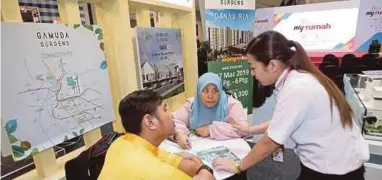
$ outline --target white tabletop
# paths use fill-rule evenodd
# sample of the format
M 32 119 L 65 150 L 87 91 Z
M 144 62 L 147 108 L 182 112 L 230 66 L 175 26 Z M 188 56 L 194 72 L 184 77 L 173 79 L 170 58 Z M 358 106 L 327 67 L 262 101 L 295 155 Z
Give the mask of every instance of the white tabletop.
M 245 157 L 250 151 L 251 149 L 247 142 L 243 139 L 239 138 L 240 139 L 235 139 L 219 141 L 208 138 L 203 138 L 195 136 L 191 136 L 190 138 L 190 142 L 192 147 L 190 150 L 184 150 L 180 148 L 177 144 L 168 140 L 165 140 L 159 147 L 172 153 L 187 152 L 194 154 L 199 151 L 209 149 L 214 147 L 223 146 L 227 147 L 227 148 L 239 158 L 241 159 Z M 234 175 L 234 174 L 223 171 L 218 171 L 214 169 L 214 174 L 216 179 L 218 180 L 225 179 Z M 212 168 L 211 162 L 207 162 L 203 161 L 204 163 Z

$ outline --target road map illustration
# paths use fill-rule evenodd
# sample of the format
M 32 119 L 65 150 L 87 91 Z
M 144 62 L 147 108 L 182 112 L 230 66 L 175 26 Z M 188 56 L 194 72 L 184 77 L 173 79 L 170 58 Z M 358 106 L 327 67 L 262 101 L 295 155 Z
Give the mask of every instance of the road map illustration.
M 73 26 L 42 24 L 3 24 L 3 41 L 7 43 L 7 47 L 2 46 L 2 89 L 2 124 L 10 142 L 14 159 L 18 160 L 56 145 L 64 141 L 80 135 L 114 120 L 112 104 L 107 67 L 103 50 L 102 31 L 98 26 Z

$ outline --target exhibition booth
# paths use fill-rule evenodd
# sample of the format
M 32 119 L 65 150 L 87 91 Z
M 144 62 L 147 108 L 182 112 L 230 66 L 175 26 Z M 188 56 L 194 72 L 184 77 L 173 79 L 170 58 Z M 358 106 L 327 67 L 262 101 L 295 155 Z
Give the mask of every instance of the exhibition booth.
M 199 51 L 205 53 L 204 60 L 208 66 L 207 71 L 216 73 L 222 78 L 224 87 L 242 103 L 248 115 L 248 124 L 255 125 L 270 120 L 276 102 L 271 95 L 259 109 L 253 107 L 256 82 L 252 76 L 250 68 L 243 53 L 248 43 L 255 37 L 265 31 L 274 30 L 282 33 L 289 39 L 301 43 L 314 63 L 320 66 L 325 55 L 332 54 L 341 60 L 347 53 L 359 58 L 367 54 L 373 54 L 380 67 L 362 74 L 342 74 L 340 81 L 345 94 L 353 109 L 357 122 L 369 144 L 371 156 L 370 161 L 365 164 L 367 180 L 378 180 L 382 174 L 382 59 L 375 57 L 381 52 L 382 32 L 382 0 L 348 1 L 256 9 L 254 0 L 108 0 L 60 0 L 49 2 L 47 7 L 19 0 L 3 0 L 1 4 L 2 96 L 2 157 L 9 156 L 17 168 L 11 168 L 1 175 L 5 179 L 65 179 L 65 163 L 79 155 L 111 131 L 124 132 L 118 110 L 120 100 L 133 91 L 140 89 L 151 89 L 161 94 L 171 111 L 177 110 L 189 98 L 194 96 L 197 88 Z M 300 162 L 292 149 L 294 144 L 286 144 L 285 162 L 279 163 L 269 158 L 247 171 L 247 179 L 297 179 L 300 169 Z M 262 136 L 257 136 L 220 141 L 197 137 L 191 137 L 195 148 L 190 152 L 201 157 L 206 164 L 211 166 L 211 160 L 202 156 L 207 150 L 225 147 L 237 158 L 243 158 Z M 176 143 L 166 140 L 160 147 L 176 154 L 182 151 Z M 64 143 L 72 142 L 82 144 L 69 152 L 59 146 Z M 233 173 L 217 172 L 214 178 L 221 179 L 232 177 Z M 23 18 L 27 11 L 32 13 L 29 18 L 35 23 L 25 23 Z M 48 7 L 55 8 L 52 18 L 45 12 Z M 101 133 L 101 127 L 112 125 L 105 133 Z

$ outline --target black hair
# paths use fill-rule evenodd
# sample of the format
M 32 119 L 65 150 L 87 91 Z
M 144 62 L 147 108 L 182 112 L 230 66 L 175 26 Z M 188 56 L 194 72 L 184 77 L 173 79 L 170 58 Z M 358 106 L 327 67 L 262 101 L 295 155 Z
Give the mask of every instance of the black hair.
M 141 132 L 141 126 L 143 118 L 146 114 L 154 115 L 157 109 L 157 107 L 161 105 L 163 101 L 162 97 L 156 92 L 151 90 L 139 90 L 133 92 L 128 95 L 123 99 L 121 101 L 119 105 L 119 113 L 121 118 L 122 124 L 126 132 L 135 134 L 139 135 Z

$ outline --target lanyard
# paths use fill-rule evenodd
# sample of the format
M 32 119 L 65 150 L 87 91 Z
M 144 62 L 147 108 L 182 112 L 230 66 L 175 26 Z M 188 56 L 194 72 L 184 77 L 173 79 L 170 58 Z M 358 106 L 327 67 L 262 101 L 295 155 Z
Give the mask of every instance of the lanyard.
M 288 70 L 284 77 L 280 80 L 280 82 L 276 87 L 276 89 L 278 89 L 283 86 L 290 73 L 292 69 L 288 68 Z

